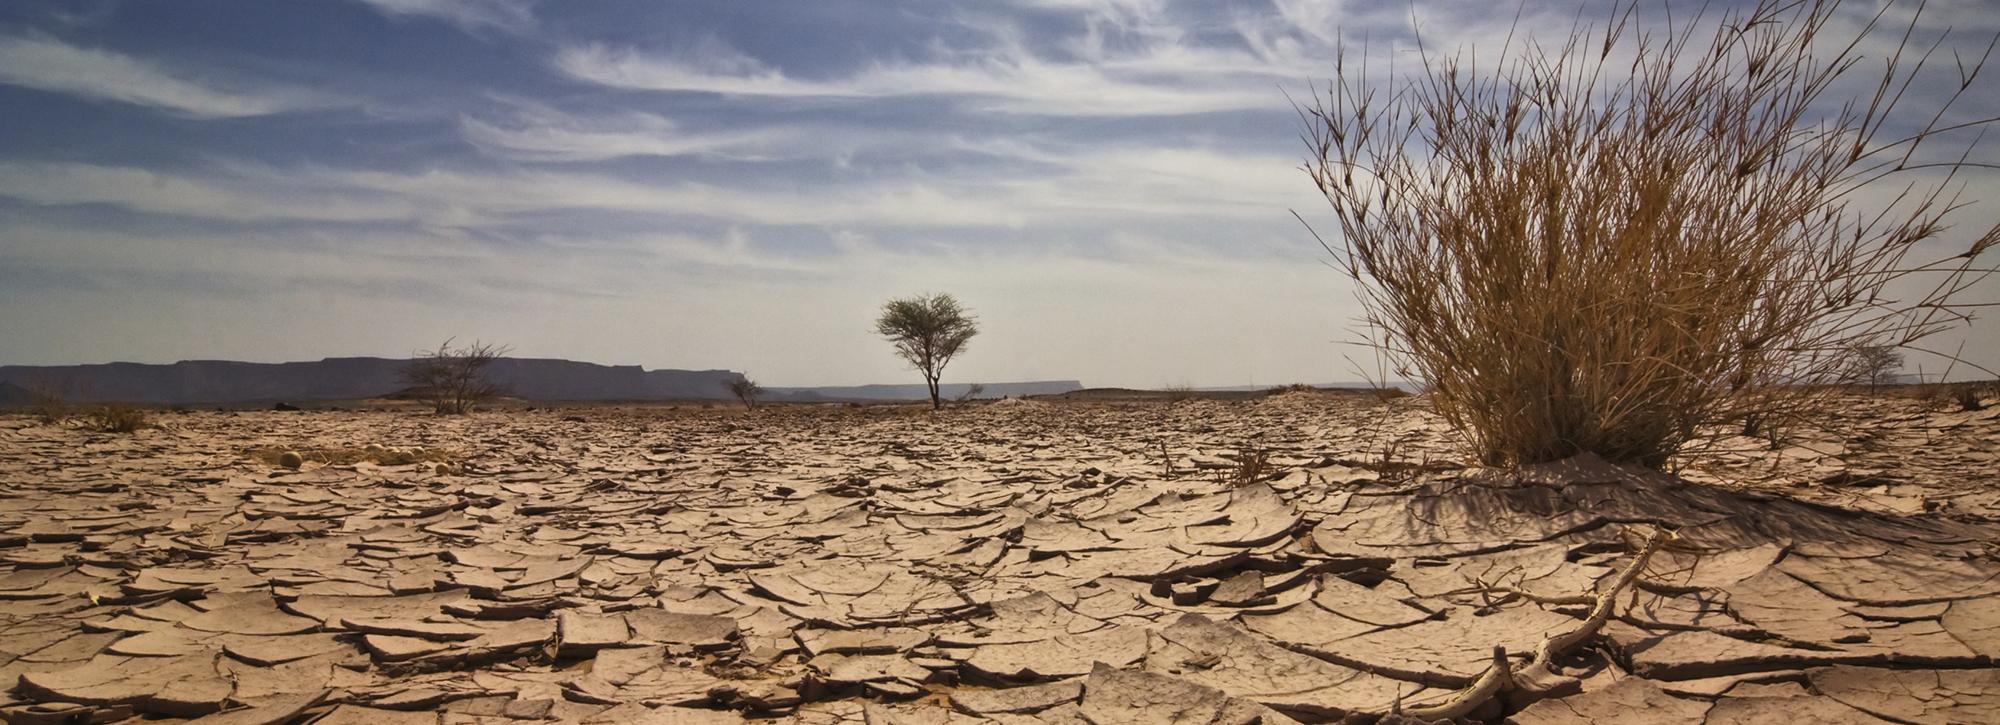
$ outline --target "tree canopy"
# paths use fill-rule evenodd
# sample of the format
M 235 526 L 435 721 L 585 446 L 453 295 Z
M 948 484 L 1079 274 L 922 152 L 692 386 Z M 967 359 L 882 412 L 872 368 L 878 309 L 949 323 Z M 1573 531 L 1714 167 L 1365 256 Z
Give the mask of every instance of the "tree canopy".
M 934 410 L 940 407 L 939 380 L 946 365 L 964 350 L 968 342 L 978 331 L 975 318 L 951 295 L 940 293 L 893 299 L 885 303 L 876 324 L 876 332 L 893 344 L 897 355 L 923 374 Z

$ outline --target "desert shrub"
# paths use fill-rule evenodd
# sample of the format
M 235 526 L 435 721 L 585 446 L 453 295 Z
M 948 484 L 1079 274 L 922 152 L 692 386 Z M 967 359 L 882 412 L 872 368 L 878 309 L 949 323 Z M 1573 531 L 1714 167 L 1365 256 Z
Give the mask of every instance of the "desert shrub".
M 1311 385 L 1303 383 L 1294 383 L 1290 384 L 1275 386 L 1268 389 L 1264 392 L 1268 395 L 1278 395 L 1294 393 L 1305 393 L 1316 392 L 1318 389 Z
M 145 409 L 134 406 L 122 404 L 107 404 L 89 408 L 81 416 L 83 426 L 91 431 L 110 433 L 128 433 L 153 426 Z
M 1194 400 L 1197 396 L 1197 391 L 1190 383 L 1178 383 L 1163 386 L 1161 390 L 1166 394 L 1166 401 L 1169 408 L 1176 405 Z
M 39 422 L 46 424 L 57 424 L 68 420 L 74 413 L 73 407 L 61 390 L 53 386 L 43 385 L 31 385 L 26 387 L 29 399 L 27 409 Z
M 1565 43 L 1526 43 L 1488 69 L 1456 57 L 1423 56 L 1421 71 L 1379 90 L 1342 60 L 1334 80 L 1303 111 L 1312 155 L 1307 169 L 1338 217 L 1339 241 L 1322 241 L 1340 269 L 1357 281 L 1372 339 L 1408 378 L 1423 382 L 1438 413 L 1465 435 L 1481 462 L 1498 465 L 1555 460 L 1588 450 L 1615 461 L 1659 466 L 1711 426 L 1770 425 L 1836 389 L 1850 349 L 1907 346 L 1966 318 L 1955 297 L 1989 273 L 1972 263 L 2000 238 L 2000 226 L 1930 263 L 1911 253 L 1946 230 L 1963 156 L 1916 155 L 1919 145 L 1989 122 L 1945 123 L 1983 65 L 1982 56 L 1961 59 L 1957 84 L 1940 96 L 1901 93 L 1928 54 L 1910 48 L 1861 64 L 1859 37 L 1831 37 L 1835 3 L 1823 0 L 1763 0 L 1720 16 L 1643 29 L 1635 5 L 1625 5 L 1608 28 L 1576 30 Z M 1889 200 L 1868 208 L 1860 200 L 1887 180 Z M 1830 90 L 1860 85 L 1857 99 L 1836 98 Z M 1915 130 L 1890 139 L 1883 128 Z
M 954 400 L 958 403 L 963 404 L 976 399 L 985 392 L 984 384 L 975 383 L 968 386 L 968 388 Z
M 428 403 L 439 415 L 453 415 L 469 413 L 478 405 L 497 397 L 501 391 L 500 387 L 485 378 L 484 371 L 489 364 L 506 353 L 508 348 L 477 342 L 457 347 L 448 339 L 434 350 L 419 352 L 403 370 L 404 380 L 418 397 Z
M 1942 396 L 1949 405 L 1962 412 L 1980 411 L 1986 407 L 1982 396 L 1993 391 L 1994 385 L 1968 382 L 1947 385 Z
M 939 293 L 891 300 L 884 305 L 876 323 L 876 332 L 894 345 L 896 354 L 922 373 L 934 411 L 941 408 L 939 383 L 943 370 L 949 362 L 964 350 L 967 342 L 978 333 L 976 320 L 952 295 Z
M 764 391 L 759 384 L 745 377 L 725 382 L 726 389 L 743 404 L 746 410 L 753 409 L 757 400 Z

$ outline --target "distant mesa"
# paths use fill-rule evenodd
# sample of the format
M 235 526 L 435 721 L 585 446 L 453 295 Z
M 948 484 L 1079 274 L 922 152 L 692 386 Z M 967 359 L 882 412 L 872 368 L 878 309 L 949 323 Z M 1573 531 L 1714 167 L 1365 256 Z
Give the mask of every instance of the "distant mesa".
M 401 373 L 408 360 L 364 357 L 322 359 L 314 362 L 264 363 L 204 360 L 162 364 L 118 363 L 66 366 L 0 366 L 0 383 L 59 390 L 76 402 L 111 401 L 154 404 L 241 403 L 278 401 L 349 400 L 389 396 L 405 388 Z M 502 358 L 490 363 L 487 375 L 514 396 L 526 399 L 590 401 L 721 398 L 724 383 L 742 376 L 732 371 L 645 370 L 638 366 L 610 366 L 556 359 Z
M 34 397 L 31 391 L 19 385 L 9 382 L 0 382 L 0 407 L 24 406 L 33 401 Z
M 184 361 L 171 364 L 116 363 L 62 366 L 0 366 L 0 407 L 26 404 L 33 389 L 61 390 L 72 402 L 125 402 L 161 405 L 262 403 L 368 399 L 396 395 L 406 388 L 400 373 L 409 360 L 351 356 L 308 362 L 266 363 L 208 360 Z M 509 396 L 534 401 L 618 401 L 719 400 L 730 397 L 725 385 L 744 376 L 729 370 L 646 370 L 638 365 L 612 366 L 558 359 L 500 358 L 488 366 L 488 377 L 503 386 Z M 766 400 L 804 402 L 917 400 L 928 398 L 922 385 L 866 385 L 860 386 L 770 388 Z M 1082 388 L 1078 381 L 985 384 L 981 397 L 1062 393 Z M 962 395 L 968 385 L 945 385 L 946 397 Z

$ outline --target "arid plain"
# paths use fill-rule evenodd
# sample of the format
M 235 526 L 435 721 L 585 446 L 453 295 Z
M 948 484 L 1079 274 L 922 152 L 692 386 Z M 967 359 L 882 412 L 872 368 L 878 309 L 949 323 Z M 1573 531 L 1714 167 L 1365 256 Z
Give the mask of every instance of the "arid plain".
M 115 436 L 13 416 L 0 419 L 0 678 L 19 685 L 0 698 L 8 722 L 106 722 L 137 716 L 235 723 L 642 722 L 1255 722 L 1389 720 L 1461 704 L 1464 719 L 1522 722 L 1992 722 L 2000 716 L 2000 407 L 1965 413 L 1913 396 L 1856 394 L 1816 428 L 1781 431 L 1776 440 L 1729 438 L 1679 462 L 1680 477 L 1579 459 L 1507 472 L 1467 468 L 1447 427 L 1416 398 L 1305 391 L 1185 401 L 1121 394 L 975 402 L 932 413 L 918 406 L 681 406 L 506 409 L 453 418 L 399 411 L 162 412 L 158 427 Z M 1481 693 L 1499 647 L 1511 669 L 1553 651 L 1531 687 Z M 274 451 L 302 452 L 300 470 L 274 464 Z

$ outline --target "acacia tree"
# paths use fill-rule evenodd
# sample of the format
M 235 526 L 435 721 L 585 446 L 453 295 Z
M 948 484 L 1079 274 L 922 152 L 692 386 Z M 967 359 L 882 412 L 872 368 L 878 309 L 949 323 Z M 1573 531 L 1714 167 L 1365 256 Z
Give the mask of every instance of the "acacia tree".
M 952 295 L 939 293 L 891 300 L 884 305 L 875 330 L 894 345 L 896 353 L 923 374 L 934 410 L 941 408 L 939 380 L 946 365 L 965 348 L 968 341 L 978 333 L 976 321 Z
M 732 395 L 742 402 L 747 411 L 754 408 L 757 399 L 764 391 L 759 384 L 745 377 L 726 382 L 725 386 Z
M 419 352 L 403 370 L 404 381 L 440 415 L 455 415 L 469 413 L 475 406 L 499 395 L 501 388 L 485 378 L 484 369 L 494 360 L 504 356 L 508 348 L 476 341 L 462 346 L 454 346 L 450 338 L 433 350 Z
M 1862 384 L 1877 387 L 1894 379 L 1895 375 L 1902 365 L 1903 357 L 1895 348 L 1887 345 L 1861 345 L 1851 349 L 1847 379 L 1849 383 Z
M 1835 21 L 1839 0 L 1763 0 L 1651 29 L 1628 0 L 1605 28 L 1577 30 L 1565 41 L 1518 44 L 1492 56 L 1422 54 L 1420 70 L 1382 86 L 1340 64 L 1335 79 L 1303 112 L 1311 176 L 1337 215 L 1340 236 L 1326 248 L 1359 288 L 1371 337 L 1406 377 L 1422 380 L 1437 408 L 1487 464 L 1535 463 L 1589 451 L 1614 461 L 1660 466 L 1710 430 L 1805 413 L 1845 371 L 1847 350 L 1865 347 L 1905 347 L 1968 319 L 1973 303 L 1958 299 L 1991 273 L 1973 262 L 2000 241 L 2000 226 L 1951 230 L 1946 217 L 1965 204 L 1958 174 L 1990 119 L 1965 120 L 1956 102 L 1972 96 L 1990 44 L 1947 62 L 1907 31 L 1880 57 L 1863 57 L 1883 13 L 1850 35 Z M 1927 59 L 1943 78 L 1939 93 L 1906 93 Z M 1967 246 L 1934 251 L 1951 237 L 1970 238 Z

